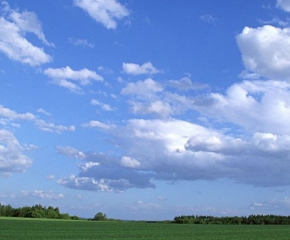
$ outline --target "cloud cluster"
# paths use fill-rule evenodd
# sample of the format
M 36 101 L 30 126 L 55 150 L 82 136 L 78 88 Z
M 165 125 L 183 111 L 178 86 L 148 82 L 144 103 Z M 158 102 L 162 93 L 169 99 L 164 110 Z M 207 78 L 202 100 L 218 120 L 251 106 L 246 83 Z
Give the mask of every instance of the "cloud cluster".
M 129 15 L 129 11 L 126 9 L 127 8 L 118 2 L 119 1 L 113 0 L 74 0 L 75 7 L 76 6 L 81 8 L 85 11 L 90 15 L 93 19 L 102 24 L 108 29 L 116 29 L 117 25 L 116 19 L 117 20 L 121 19 Z
M 150 180 L 151 173 L 144 171 L 138 171 L 138 161 L 129 157 L 124 157 L 121 159 L 102 153 L 88 152 L 79 164 L 79 174 L 59 179 L 57 182 L 59 184 L 69 188 L 80 189 L 92 191 L 107 191 L 122 192 L 130 188 L 147 188 L 149 187 L 154 188 L 155 186 Z M 72 157 L 76 157 L 69 152 L 64 151 L 59 153 Z
M 132 112 L 137 115 L 139 114 L 144 115 L 150 115 L 165 118 L 169 116 L 179 115 L 183 113 L 187 110 L 192 108 L 193 104 L 193 98 L 189 97 L 189 93 L 184 94 L 184 92 L 195 91 L 199 91 L 205 89 L 207 86 L 199 83 L 193 84 L 191 80 L 187 77 L 179 80 L 170 80 L 165 83 L 161 84 L 157 81 L 150 78 L 136 82 L 130 82 L 121 90 L 121 94 L 128 97 Z
M 39 198 L 44 199 L 55 200 L 64 198 L 64 195 L 60 193 L 56 193 L 52 191 L 39 190 L 36 190 L 32 191 L 23 191 L 21 192 L 23 196 L 28 197 Z
M 131 119 L 123 126 L 118 126 L 113 129 L 101 129 L 110 133 L 115 144 L 127 154 L 117 158 L 101 153 L 85 153 L 85 157 L 79 167 L 80 171 L 78 175 L 73 175 L 67 178 L 60 179 L 58 183 L 66 187 L 97 191 L 123 191 L 130 188 L 154 187 L 153 179 L 169 181 L 190 180 L 212 180 L 220 178 L 228 178 L 238 182 L 246 183 L 258 186 L 275 186 L 288 185 L 290 181 L 289 173 L 290 167 L 290 135 L 278 135 L 262 132 L 257 132 L 252 135 L 236 137 L 221 131 L 185 121 L 175 119 L 157 120 Z M 74 156 L 74 154 L 67 153 L 66 155 Z
M 36 14 L 33 12 L 26 12 L 28 11 L 21 12 L 11 9 L 7 2 L 3 1 L 1 2 L 2 8 L 2 13 L 0 17 L 0 51 L 7 55 L 10 59 L 34 66 L 38 66 L 42 64 L 50 62 L 52 60 L 51 56 L 45 53 L 43 49 L 35 46 L 25 38 L 25 34 L 29 32 L 35 34 L 44 44 L 49 46 L 53 46 L 53 44 L 47 41 L 44 34 L 42 30 L 41 24 L 38 19 Z
M 123 191 L 133 187 L 137 188 L 154 187 L 154 180 L 176 181 L 185 180 L 212 180 L 222 178 L 227 178 L 235 181 L 263 187 L 289 185 L 290 155 L 290 128 L 288 123 L 290 118 L 290 71 L 290 52 L 289 29 L 267 25 L 257 28 L 246 27 L 236 38 L 241 54 L 245 69 L 240 76 L 247 79 L 229 86 L 224 92 L 202 91 L 209 86 L 203 84 L 193 83 L 189 77 L 184 77 L 178 80 L 172 80 L 160 82 L 151 77 L 135 82 L 127 82 L 121 91 L 122 95 L 127 98 L 132 111 L 136 117 L 114 125 L 94 120 L 82 125 L 105 132 L 111 136 L 111 141 L 122 153 L 118 156 L 112 156 L 102 153 L 84 153 L 85 157 L 79 165 L 79 173 L 58 180 L 59 184 L 72 188 L 99 191 Z M 161 71 L 153 66 L 150 61 L 142 65 L 131 63 L 123 63 L 123 73 L 131 75 L 152 75 Z M 190 121 L 177 119 L 176 115 L 183 115 L 186 111 L 197 117 Z M 287 1 L 278 1 L 277 6 L 287 10 Z M 93 100 L 92 104 L 102 106 L 100 102 Z M 74 154 L 67 153 L 66 155 L 78 157 Z M 146 119 L 141 118 L 146 115 Z
M 37 127 L 43 131 L 60 133 L 64 131 L 75 131 L 75 126 L 71 125 L 72 126 L 56 125 L 53 123 L 44 121 L 44 120 L 40 118 L 29 112 L 25 113 L 18 113 L 15 111 L 0 105 L 0 117 L 4 117 L 0 119 L 0 124 L 5 125 L 11 124 L 9 125 L 14 126 L 15 126 L 15 121 L 22 120 L 30 121 L 34 123 L 36 127 Z M 43 112 L 48 113 L 43 110 L 37 111 L 39 112 Z M 17 126 L 21 126 L 19 125 L 17 124 Z

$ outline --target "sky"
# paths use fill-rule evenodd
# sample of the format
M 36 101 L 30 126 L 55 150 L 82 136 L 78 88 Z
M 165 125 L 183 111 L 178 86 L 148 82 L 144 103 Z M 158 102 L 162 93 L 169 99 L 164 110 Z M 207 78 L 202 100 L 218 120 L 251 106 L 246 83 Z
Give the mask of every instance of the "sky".
M 66 0 L 57 1 L 42 0 L 7 0 L 0 3 L 0 203 L 19 207 L 37 204 L 59 207 L 61 212 L 91 218 L 99 211 L 112 218 L 131 220 L 170 220 L 179 215 L 244 216 L 251 214 L 267 214 L 290 215 L 290 0 L 257 0 L 253 1 L 237 0 L 182 0 L 178 1 L 156 0 Z

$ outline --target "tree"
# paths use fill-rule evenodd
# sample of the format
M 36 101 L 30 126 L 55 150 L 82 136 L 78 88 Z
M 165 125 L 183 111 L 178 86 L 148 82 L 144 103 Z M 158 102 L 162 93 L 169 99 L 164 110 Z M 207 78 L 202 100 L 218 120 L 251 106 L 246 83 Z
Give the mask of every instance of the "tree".
M 99 212 L 94 216 L 93 221 L 106 221 L 107 219 L 107 218 L 106 214 L 102 213 L 103 212 Z

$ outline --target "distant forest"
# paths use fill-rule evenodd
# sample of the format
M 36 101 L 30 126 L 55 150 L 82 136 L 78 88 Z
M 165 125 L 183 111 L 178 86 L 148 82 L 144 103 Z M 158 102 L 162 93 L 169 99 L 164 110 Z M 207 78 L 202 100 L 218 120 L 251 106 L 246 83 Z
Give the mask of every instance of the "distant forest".
M 14 208 L 10 205 L 1 205 L 0 203 L 0 216 L 9 217 L 18 217 L 33 218 L 37 218 L 58 219 L 77 220 L 81 219 L 77 216 L 70 216 L 69 214 L 65 213 L 60 213 L 59 208 L 50 206 L 48 208 L 41 206 L 43 205 L 38 204 L 31 207 L 27 206 L 18 208 Z
M 247 218 L 246 216 L 242 217 L 234 216 L 236 217 L 225 217 L 203 216 L 199 216 L 189 215 L 187 216 L 178 216 L 174 218 L 174 223 L 189 224 L 230 224 L 241 225 L 239 224 L 248 225 L 290 225 L 290 216 L 268 215 L 249 215 Z
M 188 215 L 176 216 L 171 223 L 186 224 L 211 224 L 244 225 L 290 225 L 290 216 L 270 215 L 252 215 L 240 217 L 236 216 L 232 217 L 220 217 L 208 216 Z M 16 208 L 14 208 L 10 205 L 0 205 L 0 217 L 12 217 L 35 218 L 57 219 L 74 220 L 80 220 L 81 218 L 77 216 L 71 216 L 67 213 L 60 213 L 59 208 L 50 206 L 49 207 L 45 207 L 40 204 L 37 204 L 31 207 L 27 206 Z M 106 215 L 99 211 L 92 219 L 88 219 L 86 220 L 99 221 L 117 221 L 114 219 L 109 219 Z

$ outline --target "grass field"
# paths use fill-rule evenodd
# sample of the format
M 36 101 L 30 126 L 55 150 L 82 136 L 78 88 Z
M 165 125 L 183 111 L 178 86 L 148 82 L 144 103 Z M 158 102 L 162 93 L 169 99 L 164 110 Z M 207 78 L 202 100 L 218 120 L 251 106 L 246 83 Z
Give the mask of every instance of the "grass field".
M 147 240 L 220 240 L 274 240 L 290 240 L 290 226 L 268 226 L 258 225 L 254 226 L 246 225 L 196 225 L 161 223 L 124 222 L 100 222 L 78 221 L 44 220 L 0 218 L 0 239 L 11 240 L 49 240 L 92 240 L 119 239 L 134 240 L 138 239 Z

